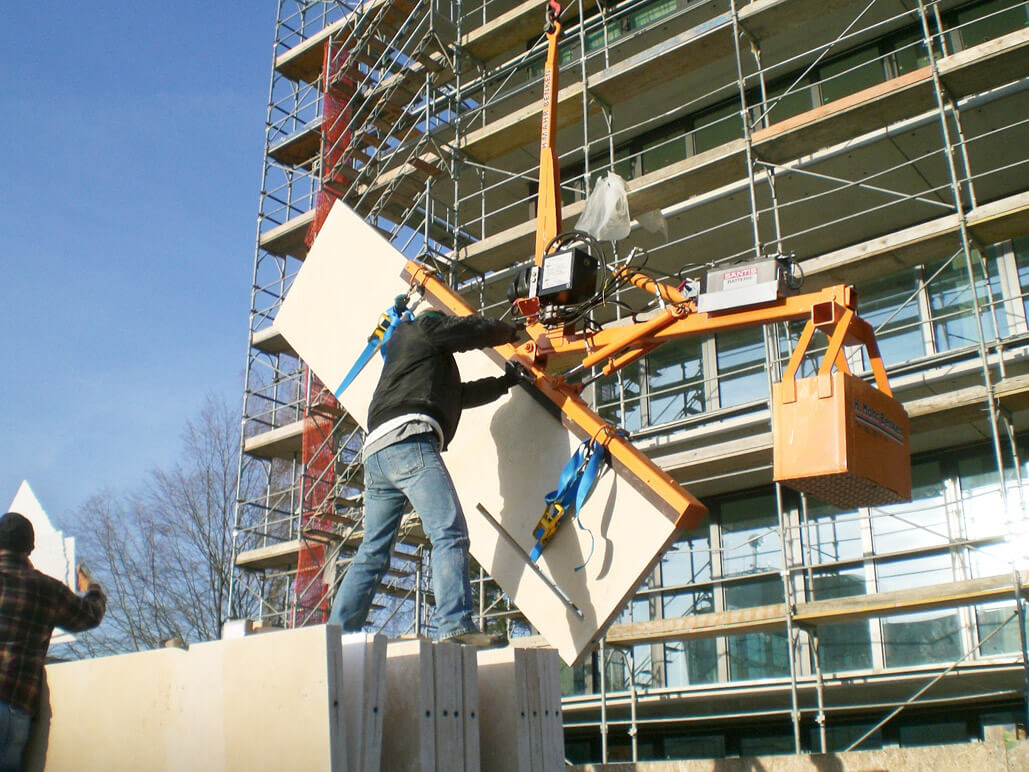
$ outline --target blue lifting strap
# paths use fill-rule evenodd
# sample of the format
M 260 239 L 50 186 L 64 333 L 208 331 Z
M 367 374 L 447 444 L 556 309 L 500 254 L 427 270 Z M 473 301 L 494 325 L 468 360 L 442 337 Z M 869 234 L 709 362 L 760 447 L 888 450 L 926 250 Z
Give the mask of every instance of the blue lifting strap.
M 362 351 L 333 395 L 338 399 L 372 358 L 377 349 L 385 359 L 385 343 L 389 341 L 399 324 L 403 322 L 413 321 L 414 316 L 406 307 L 407 300 L 405 296 L 399 296 L 393 305 L 388 308 L 381 316 L 378 324 L 369 337 L 367 345 Z
M 558 488 L 545 496 L 545 510 L 533 533 L 537 541 L 529 557 L 535 563 L 555 533 L 565 513 L 570 509 L 574 509 L 576 522 L 579 528 L 588 532 L 591 538 L 590 552 L 583 564 L 575 568 L 576 572 L 584 567 L 592 555 L 594 542 L 592 532 L 582 524 L 580 517 L 581 508 L 591 493 L 602 465 L 607 456 L 607 449 L 595 440 L 584 440 L 563 468 L 559 478 Z

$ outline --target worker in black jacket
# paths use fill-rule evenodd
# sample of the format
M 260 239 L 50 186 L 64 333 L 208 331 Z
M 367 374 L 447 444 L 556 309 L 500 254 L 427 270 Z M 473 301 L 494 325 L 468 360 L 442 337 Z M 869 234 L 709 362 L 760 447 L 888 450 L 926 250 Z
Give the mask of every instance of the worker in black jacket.
M 412 321 L 400 323 L 384 346 L 385 361 L 368 413 L 368 432 L 364 445 L 365 480 L 365 535 L 339 590 L 329 619 L 347 631 L 359 631 L 365 623 L 376 590 L 390 564 L 390 558 L 406 501 L 413 505 L 432 544 L 432 571 L 439 639 L 480 646 L 489 644 L 491 640 L 474 626 L 471 589 L 468 572 L 468 531 L 454 486 L 440 455 L 454 437 L 463 408 L 487 404 L 506 393 L 517 377 L 513 374 L 462 383 L 454 353 L 515 342 L 519 329 L 504 322 L 478 316 L 452 317 L 431 310 Z

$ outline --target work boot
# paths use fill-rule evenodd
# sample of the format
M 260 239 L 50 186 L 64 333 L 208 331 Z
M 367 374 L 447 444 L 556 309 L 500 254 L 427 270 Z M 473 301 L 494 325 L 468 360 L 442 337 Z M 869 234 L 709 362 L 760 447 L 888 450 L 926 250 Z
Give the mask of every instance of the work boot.
M 478 631 L 472 631 L 451 637 L 446 638 L 444 642 L 451 642 L 483 649 L 499 648 L 508 645 L 508 640 L 506 635 L 500 634 L 495 635 Z

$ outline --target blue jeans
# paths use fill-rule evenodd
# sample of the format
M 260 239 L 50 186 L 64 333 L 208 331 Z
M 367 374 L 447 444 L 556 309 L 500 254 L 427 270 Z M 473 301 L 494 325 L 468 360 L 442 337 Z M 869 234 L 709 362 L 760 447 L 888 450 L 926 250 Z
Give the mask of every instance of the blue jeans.
M 32 717 L 24 711 L 0 701 L 0 772 L 20 772 L 22 768 L 23 756 L 29 736 Z
M 365 459 L 365 535 L 335 599 L 329 622 L 341 625 L 346 632 L 360 631 L 366 621 L 375 592 L 390 565 L 391 555 L 405 505 L 409 501 L 414 506 L 432 546 L 431 559 L 438 637 L 444 639 L 477 630 L 472 621 L 473 605 L 469 578 L 467 526 L 453 483 L 440 455 L 437 437 L 423 433 L 381 449 Z

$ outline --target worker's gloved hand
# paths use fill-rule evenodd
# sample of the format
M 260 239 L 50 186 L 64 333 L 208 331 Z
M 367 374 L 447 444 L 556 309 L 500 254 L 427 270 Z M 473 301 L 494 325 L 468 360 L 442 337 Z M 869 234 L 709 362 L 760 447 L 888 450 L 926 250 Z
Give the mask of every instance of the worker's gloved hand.
M 523 327 L 507 322 L 505 322 L 509 333 L 509 337 L 506 343 L 517 343 L 522 335 L 524 331 Z
M 536 377 L 519 362 L 508 360 L 505 365 L 505 379 L 509 386 L 520 384 L 535 385 Z

